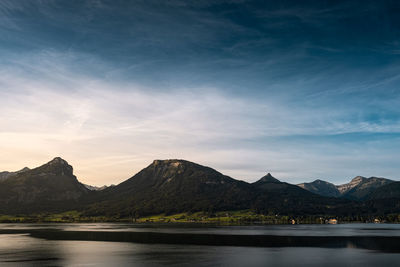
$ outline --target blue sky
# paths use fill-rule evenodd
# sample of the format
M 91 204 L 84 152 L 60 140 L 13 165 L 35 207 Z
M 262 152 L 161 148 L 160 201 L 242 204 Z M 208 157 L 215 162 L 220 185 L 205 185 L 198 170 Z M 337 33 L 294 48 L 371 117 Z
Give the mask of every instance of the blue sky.
M 25 166 L 34 167 L 56 156 L 62 156 L 74 166 L 78 178 L 84 182 L 97 185 L 117 183 L 129 177 L 155 159 L 182 158 L 210 166 L 234 178 L 253 181 L 270 171 L 279 179 L 293 183 L 323 179 L 342 184 L 356 175 L 377 176 L 399 179 L 400 152 L 400 4 L 394 1 L 266 1 L 227 0 L 223 1 L 126 1 L 84 0 L 80 1 L 28 0 L 13 1 L 3 0 L 0 4 L 0 149 L 0 170 L 14 170 Z

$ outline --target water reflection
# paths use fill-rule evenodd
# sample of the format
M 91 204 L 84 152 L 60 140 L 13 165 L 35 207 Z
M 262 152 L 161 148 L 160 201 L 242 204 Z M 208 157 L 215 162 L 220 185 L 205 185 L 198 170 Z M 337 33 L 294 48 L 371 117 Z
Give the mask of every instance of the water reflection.
M 179 266 L 334 266 L 397 266 L 400 260 L 398 236 L 387 236 L 388 231 L 397 231 L 398 225 L 380 226 L 351 225 L 344 227 L 326 228 L 322 230 L 316 226 L 298 227 L 303 235 L 288 235 L 295 229 L 292 227 L 275 231 L 276 236 L 266 235 L 272 229 L 250 227 L 247 236 L 245 227 L 231 228 L 233 235 L 226 235 L 228 228 L 208 227 L 195 227 L 180 229 L 173 226 L 142 226 L 136 231 L 130 226 L 107 224 L 79 225 L 1 225 L 0 236 L 0 266 L 11 266 L 160 266 L 164 265 Z M 342 235 L 314 236 L 313 232 L 329 232 L 331 230 Z M 220 237 L 226 238 L 224 242 L 240 242 L 237 244 L 216 246 L 215 243 L 222 242 Z M 170 244 L 159 244 L 164 238 L 171 239 Z M 196 242 L 205 241 L 209 245 L 196 245 Z M 139 244 L 131 238 L 139 238 L 143 239 Z M 253 235 L 254 231 L 261 233 L 258 237 Z M 123 232 L 124 227 L 129 227 L 129 231 Z M 100 241 L 103 239 L 113 239 L 108 242 Z M 253 246 L 243 247 L 250 242 Z M 373 235 L 364 233 L 372 231 Z M 7 231 L 15 231 L 7 235 Z M 197 229 L 191 232 L 190 228 Z

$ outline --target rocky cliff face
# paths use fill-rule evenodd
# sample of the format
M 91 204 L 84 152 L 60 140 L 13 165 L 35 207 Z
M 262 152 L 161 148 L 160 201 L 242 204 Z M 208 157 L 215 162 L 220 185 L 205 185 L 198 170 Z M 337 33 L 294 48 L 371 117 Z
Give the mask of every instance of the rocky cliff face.
M 367 179 L 367 178 L 360 176 L 358 176 L 354 178 L 348 183 L 340 185 L 337 186 L 337 188 L 342 195 L 346 193 L 348 191 L 355 187 Z

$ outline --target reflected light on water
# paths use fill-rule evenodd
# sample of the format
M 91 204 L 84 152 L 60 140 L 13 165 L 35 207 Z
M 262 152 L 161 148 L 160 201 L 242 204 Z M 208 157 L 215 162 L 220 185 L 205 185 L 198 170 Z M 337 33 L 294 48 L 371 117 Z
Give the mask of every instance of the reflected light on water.
M 360 249 L 360 246 L 352 242 L 346 242 L 340 247 L 292 247 L 288 246 L 282 247 L 203 246 L 195 245 L 163 244 L 142 244 L 127 242 L 76 241 L 70 240 L 50 240 L 32 237 L 28 234 L 0 234 L 0 266 L 146 266 L 249 266 L 339 266 L 398 266 L 400 259 L 400 253 L 386 253 L 379 251 Z M 100 227 L 111 228 L 112 224 L 103 225 L 99 224 L 94 227 L 90 225 L 80 225 L 87 233 L 89 228 L 97 231 Z M 55 228 L 66 228 L 63 230 L 70 230 L 80 226 L 67 225 L 51 225 Z M 150 227 L 157 232 L 169 231 L 154 225 Z M 213 233 L 218 232 L 219 227 L 209 227 L 209 231 Z M 25 227 L 39 229 L 38 225 L 26 225 Z M 201 227 L 201 233 L 207 232 L 207 227 Z M 226 233 L 227 227 L 221 227 L 222 233 Z M 246 231 L 244 227 L 238 227 L 238 231 Z M 252 227 L 248 228 L 251 233 L 256 230 Z M 121 229 L 121 225 L 115 225 L 115 229 Z M 178 227 L 173 227 L 174 231 L 179 231 Z M 20 229 L 24 228 L 20 225 L 16 226 Z M 375 235 L 378 229 L 373 229 Z M 312 226 L 308 226 L 311 233 Z M 267 231 L 260 228 L 260 232 Z M 234 226 L 231 232 L 235 232 Z M 335 228 L 335 232 L 341 228 Z M 49 226 L 42 226 L 43 229 Z M 300 226 L 299 230 L 304 231 Z M 291 227 L 289 231 L 294 231 Z M 186 228 L 183 232 L 188 232 Z

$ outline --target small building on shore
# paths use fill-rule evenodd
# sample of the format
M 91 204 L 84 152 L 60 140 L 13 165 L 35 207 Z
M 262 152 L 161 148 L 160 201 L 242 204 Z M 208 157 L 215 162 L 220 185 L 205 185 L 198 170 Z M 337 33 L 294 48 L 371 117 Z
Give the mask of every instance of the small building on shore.
M 328 224 L 337 224 L 338 222 L 336 218 L 331 218 L 333 219 L 329 219 L 325 222 Z

